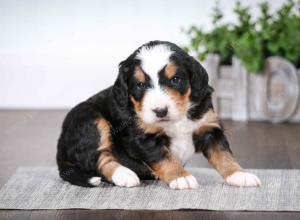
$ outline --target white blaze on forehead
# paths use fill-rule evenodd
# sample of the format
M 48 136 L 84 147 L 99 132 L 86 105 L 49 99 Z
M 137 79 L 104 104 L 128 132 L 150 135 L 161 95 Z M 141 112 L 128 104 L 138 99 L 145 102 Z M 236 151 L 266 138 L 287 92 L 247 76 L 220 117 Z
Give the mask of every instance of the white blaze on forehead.
M 149 75 L 155 87 L 158 87 L 158 73 L 164 66 L 168 64 L 170 56 L 171 56 L 173 52 L 172 52 L 168 46 L 163 44 L 161 44 L 151 47 L 145 47 L 141 48 L 141 49 L 137 55 L 137 58 L 141 60 L 141 67 L 144 71 L 146 73 Z
M 141 67 L 145 73 L 149 76 L 154 87 L 148 89 L 144 96 L 142 108 L 142 120 L 147 124 L 157 123 L 157 117 L 153 110 L 157 108 L 168 108 L 168 113 L 167 117 L 171 120 L 175 120 L 179 117 L 179 113 L 176 107 L 176 103 L 174 101 L 159 85 L 159 78 L 158 74 L 170 61 L 170 57 L 173 52 L 168 45 L 160 44 L 150 47 L 145 46 L 141 48 L 136 57 L 136 58 L 141 60 Z

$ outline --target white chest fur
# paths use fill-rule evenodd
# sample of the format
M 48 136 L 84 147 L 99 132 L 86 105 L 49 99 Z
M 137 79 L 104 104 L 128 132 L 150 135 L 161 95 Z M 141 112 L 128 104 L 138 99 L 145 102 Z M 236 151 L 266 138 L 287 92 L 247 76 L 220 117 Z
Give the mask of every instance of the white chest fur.
M 165 129 L 166 134 L 171 138 L 171 144 L 170 148 L 173 153 L 180 159 L 183 164 L 187 162 L 190 157 L 194 154 L 195 150 L 192 137 L 193 133 L 193 131 L 201 126 L 202 122 L 202 120 L 194 121 L 192 121 L 186 118 L 184 118 L 172 125 L 168 125 Z

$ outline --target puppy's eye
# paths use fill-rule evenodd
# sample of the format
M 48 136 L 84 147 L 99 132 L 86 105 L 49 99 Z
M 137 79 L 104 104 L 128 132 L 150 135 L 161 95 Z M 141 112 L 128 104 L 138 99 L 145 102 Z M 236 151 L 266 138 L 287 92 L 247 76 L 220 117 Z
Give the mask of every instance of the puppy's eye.
M 170 79 L 170 81 L 172 85 L 176 85 L 180 84 L 181 80 L 179 77 L 172 77 L 174 78 Z
M 145 83 L 139 82 L 137 84 L 137 88 L 141 90 L 145 89 L 146 87 Z

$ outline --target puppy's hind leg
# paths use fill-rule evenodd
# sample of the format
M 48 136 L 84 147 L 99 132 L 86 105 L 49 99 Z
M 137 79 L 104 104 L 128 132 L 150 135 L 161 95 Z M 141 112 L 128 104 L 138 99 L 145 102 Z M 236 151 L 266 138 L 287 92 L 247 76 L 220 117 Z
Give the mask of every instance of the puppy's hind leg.
M 110 131 L 110 125 L 104 118 L 100 118 L 96 120 L 97 127 L 100 134 L 100 141 L 98 150 L 100 152 L 97 164 L 97 168 L 100 173 L 104 176 L 106 180 L 113 183 L 118 186 L 125 187 L 133 187 L 139 185 L 140 181 L 136 173 L 126 167 L 121 165 L 113 154 L 112 149 L 112 145 Z

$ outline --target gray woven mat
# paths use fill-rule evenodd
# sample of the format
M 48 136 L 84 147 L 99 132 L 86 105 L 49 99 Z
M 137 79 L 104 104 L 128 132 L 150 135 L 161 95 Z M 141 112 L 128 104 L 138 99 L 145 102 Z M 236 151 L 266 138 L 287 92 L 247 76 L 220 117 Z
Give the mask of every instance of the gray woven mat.
M 73 208 L 88 209 L 140 209 L 163 210 L 186 209 L 226 210 L 273 211 L 300 211 L 300 170 L 250 170 L 254 173 L 261 179 L 263 186 L 260 188 L 239 188 L 226 185 L 216 172 L 212 169 L 194 168 L 188 169 L 197 177 L 200 187 L 196 190 L 171 190 L 164 183 L 157 181 L 143 181 L 140 186 L 132 188 L 123 188 L 117 187 L 104 183 L 99 187 L 95 188 L 85 188 L 74 186 L 62 181 L 59 177 L 55 167 L 21 167 L 16 172 L 3 187 L 0 191 L 0 209 L 69 209 Z

